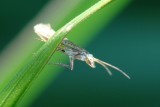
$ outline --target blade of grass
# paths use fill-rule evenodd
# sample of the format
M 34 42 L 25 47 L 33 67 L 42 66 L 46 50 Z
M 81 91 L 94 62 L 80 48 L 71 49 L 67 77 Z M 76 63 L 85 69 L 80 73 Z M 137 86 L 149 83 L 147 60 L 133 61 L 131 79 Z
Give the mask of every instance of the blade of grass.
M 52 38 L 42 46 L 34 56 L 33 60 L 23 69 L 19 71 L 16 75 L 10 82 L 0 93 L 0 106 L 8 107 L 16 105 L 16 104 L 21 97 L 22 97 L 29 86 L 34 80 L 42 70 L 48 62 L 51 57 L 56 50 L 56 49 L 66 35 L 76 26 L 81 22 L 103 7 L 111 1 L 112 0 L 102 0 L 100 1 L 75 18 L 68 23 L 63 27 L 56 32 L 53 38 Z
M 96 14 L 95 14 L 91 17 L 82 23 L 80 24 L 69 33 L 70 36 L 66 37 L 68 38 L 75 43 L 84 48 L 94 40 L 98 36 L 98 38 L 101 38 L 101 36 L 102 35 L 97 35 L 97 32 L 100 32 L 106 25 L 108 26 L 110 22 L 112 22 L 116 16 L 120 14 L 131 2 L 131 0 L 122 0 L 120 1 L 115 1 L 113 2 L 109 5 L 104 8 Z M 29 89 L 25 94 L 25 95 L 22 100 L 19 101 L 17 107 L 28 107 L 32 106 L 32 104 L 38 103 L 39 105 L 44 104 L 44 103 L 46 98 L 45 98 L 41 96 L 45 94 L 47 98 L 49 97 L 47 93 L 51 93 L 50 94 L 48 94 L 52 96 L 51 100 L 53 98 L 52 93 L 54 93 L 54 92 L 50 90 L 50 91 L 51 92 L 45 91 L 49 89 L 46 87 L 54 87 L 55 84 L 54 84 L 57 79 L 61 76 L 61 73 L 64 73 L 65 69 L 61 67 L 57 67 L 49 66 L 45 67 L 38 77 L 34 82 L 34 83 Z M 86 10 L 82 7 L 88 7 L 90 6 L 85 6 L 87 3 L 85 2 L 78 6 L 76 6 L 76 10 L 75 8 L 72 13 L 67 15 L 67 17 L 63 20 L 61 22 L 63 26 L 67 21 L 64 20 L 69 20 L 71 17 L 76 16 L 77 12 L 77 10 Z M 59 54 L 57 51 L 52 57 L 53 60 L 49 60 L 55 62 L 59 61 L 59 58 L 61 62 L 68 63 L 68 58 L 61 56 L 63 55 L 58 56 L 57 54 Z M 93 3 L 88 3 L 90 4 L 95 4 Z M 50 101 L 52 102 L 54 106 L 54 102 Z M 43 99 L 44 102 L 41 102 Z M 93 27 L 93 23 L 94 21 L 94 25 Z M 52 13 L 47 13 L 49 14 L 53 13 L 51 12 Z M 54 17 L 51 18 L 55 18 L 55 15 Z M 52 25 L 56 26 L 55 24 Z M 40 98 L 41 100 L 39 103 Z M 81 13 L 82 12 L 80 12 L 77 13 Z M 64 58 L 60 58 L 60 57 L 62 57 Z M 75 71 L 77 70 L 75 69 L 74 69 Z M 29 96 L 32 95 L 32 97 Z M 76 36 L 73 35 L 78 35 Z M 54 68 L 54 72 L 53 70 Z

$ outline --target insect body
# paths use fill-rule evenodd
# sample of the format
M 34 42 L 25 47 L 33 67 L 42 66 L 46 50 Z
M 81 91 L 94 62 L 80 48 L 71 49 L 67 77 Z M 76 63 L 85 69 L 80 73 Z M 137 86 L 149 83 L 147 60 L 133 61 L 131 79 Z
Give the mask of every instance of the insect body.
M 85 49 L 81 48 L 70 41 L 66 38 L 65 38 L 60 45 L 57 50 L 58 51 L 59 51 L 67 55 L 68 57 L 69 55 L 70 65 L 68 65 L 60 63 L 51 63 L 55 65 L 60 65 L 64 67 L 71 68 L 69 69 L 73 70 L 74 62 L 75 59 L 83 61 L 85 61 L 90 67 L 95 68 L 96 66 L 95 67 L 95 62 L 98 63 L 103 66 L 110 75 L 112 75 L 112 73 L 109 69 L 108 67 L 110 67 L 120 72 L 125 76 L 130 79 L 130 77 L 124 72 L 120 69 L 110 64 L 100 60 L 96 58 L 91 54 L 87 51 Z M 42 41 L 46 42 L 50 37 L 54 36 L 54 31 L 49 24 L 38 24 L 34 26 L 35 33 L 39 36 Z

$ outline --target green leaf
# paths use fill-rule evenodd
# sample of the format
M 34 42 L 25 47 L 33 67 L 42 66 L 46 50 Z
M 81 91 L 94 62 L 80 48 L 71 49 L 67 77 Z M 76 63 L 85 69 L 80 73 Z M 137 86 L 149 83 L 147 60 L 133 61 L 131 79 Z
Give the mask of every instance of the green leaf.
M 19 100 L 24 94 L 27 89 L 30 85 L 35 79 L 42 70 L 46 65 L 54 53 L 61 42 L 72 29 L 84 20 L 99 10 L 112 0 L 102 0 L 100 1 L 75 18 L 68 23 L 63 27 L 56 32 L 53 38 L 52 38 L 42 46 L 34 56 L 31 62 L 24 68 L 18 72 L 15 76 L 0 93 L 0 106 L 8 107 L 16 105 L 16 104 Z

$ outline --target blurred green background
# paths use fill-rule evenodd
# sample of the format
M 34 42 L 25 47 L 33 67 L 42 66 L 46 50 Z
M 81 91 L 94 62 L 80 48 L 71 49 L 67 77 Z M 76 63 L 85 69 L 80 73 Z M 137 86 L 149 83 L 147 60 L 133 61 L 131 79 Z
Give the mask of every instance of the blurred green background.
M 96 18 L 92 17 L 87 21 L 84 22 L 72 32 L 69 35 L 71 40 L 83 47 L 96 57 L 112 64 L 124 70 L 131 77 L 131 81 L 127 79 L 122 75 L 114 70 L 112 70 L 114 75 L 110 77 L 99 64 L 96 69 L 93 69 L 81 61 L 75 61 L 74 72 L 70 72 L 70 70 L 59 67 L 52 66 L 45 68 L 46 72 L 37 79 L 38 84 L 35 87 L 39 88 L 43 81 L 46 80 L 50 81 L 38 92 L 33 86 L 29 92 L 28 90 L 27 96 L 22 103 L 28 100 L 29 104 L 21 104 L 19 105 L 34 107 L 107 107 L 160 107 L 160 40 L 160 2 L 158 1 L 141 0 L 141 1 L 136 0 L 125 4 L 123 9 L 108 22 L 98 22 Z M 10 65 L 15 66 L 15 69 L 19 69 L 20 65 L 24 64 L 29 60 L 27 59 L 17 67 L 14 63 L 18 62 L 19 58 L 24 57 L 24 54 L 28 54 L 27 58 L 30 58 L 37 49 L 43 44 L 35 39 L 36 37 L 33 32 L 33 26 L 37 23 L 41 22 L 48 23 L 52 23 L 52 24 L 56 30 L 62 26 L 74 17 L 98 1 L 98 0 L 89 1 L 81 0 L 74 1 L 72 0 L 57 0 L 52 1 L 42 0 L 15 0 L 13 1 L 9 0 L 1 1 L 0 2 L 0 37 L 1 35 L 0 44 L 0 83 L 2 84 L 7 76 L 6 72 L 9 71 Z M 37 16 L 46 5 L 47 4 L 52 4 L 51 3 L 64 4 L 60 7 L 56 4 L 53 8 L 53 13 L 55 8 L 60 8 L 61 12 L 57 12 L 55 15 L 56 21 L 49 17 L 52 14 L 44 14 Z M 22 38 L 19 36 L 24 29 L 28 29 L 32 32 L 27 37 L 23 39 L 23 42 L 19 43 L 15 42 L 16 38 Z M 14 45 L 17 47 L 26 42 L 25 48 L 18 51 L 9 43 L 14 42 L 19 45 Z M 36 42 L 34 46 L 38 48 L 31 51 L 23 53 L 25 50 L 29 50 L 33 44 L 29 42 Z M 95 27 L 102 23 L 103 23 L 101 29 L 94 33 Z M 89 30 L 93 36 L 93 38 L 87 40 L 88 36 L 85 35 Z M 105 11 L 103 9 L 102 12 L 96 14 L 96 17 L 105 15 Z M 61 70 L 55 73 L 52 80 L 52 74 L 54 68 Z M 11 59 L 9 55 L 16 51 L 17 51 L 16 56 Z M 64 55 L 57 60 L 67 59 Z M 85 40 L 79 41 L 81 37 L 85 36 L 86 40 Z M 31 98 L 34 93 L 37 93 L 37 97 Z M 46 74 L 50 75 L 50 77 L 42 77 Z M 52 13 L 52 8 L 49 8 L 50 12 L 47 13 Z M 62 18 L 62 20 L 57 20 L 59 19 L 56 15 Z M 65 11 L 70 10 L 70 13 L 65 13 Z M 70 4 L 66 3 L 70 1 Z M 109 5 L 113 7 L 113 4 Z M 65 16 L 62 14 L 68 14 Z M 15 73 L 12 72 L 10 75 Z M 68 8 L 74 6 L 70 9 Z M 10 48 L 10 52 L 8 48 Z M 35 18 L 40 17 L 42 18 Z

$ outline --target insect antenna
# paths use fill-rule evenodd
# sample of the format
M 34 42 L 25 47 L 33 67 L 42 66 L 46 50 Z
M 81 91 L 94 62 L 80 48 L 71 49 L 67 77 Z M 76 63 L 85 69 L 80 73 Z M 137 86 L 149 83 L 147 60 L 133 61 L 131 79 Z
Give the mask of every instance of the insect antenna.
M 109 70 L 107 66 L 108 66 L 118 71 L 123 74 L 123 75 L 129 79 L 131 78 L 125 73 L 125 72 L 118 68 L 110 64 L 100 60 L 96 58 L 94 58 L 94 61 L 98 63 L 104 67 L 111 76 L 112 74 L 110 70 Z
M 96 61 L 98 63 L 104 67 L 110 76 L 111 74 L 112 76 L 112 73 L 108 67 L 104 64 Z

